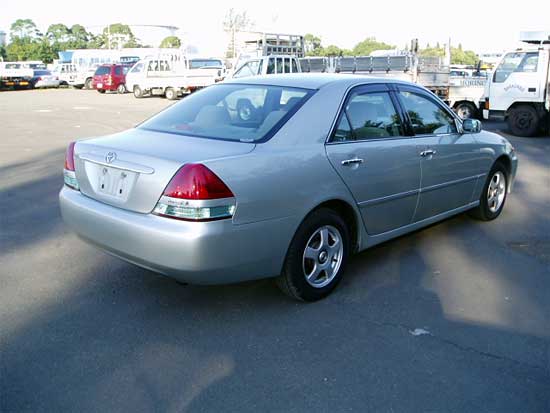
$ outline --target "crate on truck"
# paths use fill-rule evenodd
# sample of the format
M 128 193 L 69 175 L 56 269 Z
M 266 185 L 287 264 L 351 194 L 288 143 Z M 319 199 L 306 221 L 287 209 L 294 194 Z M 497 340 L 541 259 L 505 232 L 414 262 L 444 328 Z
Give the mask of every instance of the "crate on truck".
M 492 75 L 486 84 L 482 101 L 483 119 L 506 120 L 510 131 L 516 136 L 533 136 L 542 131 L 550 132 L 550 31 L 520 32 L 520 40 L 524 46 L 506 52 L 498 63 Z

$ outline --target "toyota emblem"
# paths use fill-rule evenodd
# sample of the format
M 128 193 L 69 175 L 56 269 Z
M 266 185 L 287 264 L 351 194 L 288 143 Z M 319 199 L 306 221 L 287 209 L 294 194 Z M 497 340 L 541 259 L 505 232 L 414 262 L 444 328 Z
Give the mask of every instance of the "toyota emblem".
M 117 156 L 115 152 L 108 152 L 105 157 L 105 161 L 110 164 L 116 160 Z

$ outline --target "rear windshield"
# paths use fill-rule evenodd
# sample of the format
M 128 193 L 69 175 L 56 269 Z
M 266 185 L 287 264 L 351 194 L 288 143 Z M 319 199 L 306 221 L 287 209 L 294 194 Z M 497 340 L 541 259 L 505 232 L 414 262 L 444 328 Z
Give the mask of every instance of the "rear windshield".
M 197 137 L 246 142 L 261 142 L 270 138 L 301 106 L 311 95 L 314 91 L 305 89 L 262 85 L 230 84 L 218 84 L 194 93 L 140 125 L 139 128 L 156 131 L 173 133 Z
M 111 67 L 109 66 L 101 66 L 99 67 L 98 67 L 95 73 L 95 75 L 102 75 L 109 74 L 111 70 Z
M 191 60 L 190 61 L 190 68 L 192 69 L 205 68 L 221 68 L 222 64 L 221 60 L 213 59 L 193 59 Z

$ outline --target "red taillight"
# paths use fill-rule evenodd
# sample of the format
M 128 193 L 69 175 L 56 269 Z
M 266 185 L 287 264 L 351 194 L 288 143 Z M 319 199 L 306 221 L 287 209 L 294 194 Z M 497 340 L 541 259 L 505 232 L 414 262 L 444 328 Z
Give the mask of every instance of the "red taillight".
M 232 192 L 218 176 L 205 166 L 201 164 L 187 164 L 176 173 L 166 188 L 153 211 L 156 215 L 190 221 L 208 221 L 232 218 L 236 209 L 236 201 Z
M 42 77 L 37 77 L 39 78 L 36 80 L 41 81 L 44 79 Z
M 65 160 L 65 167 L 64 165 L 65 170 L 71 171 L 75 172 L 74 159 L 74 152 L 75 142 L 71 142 L 68 146 L 66 151 Z
M 232 198 L 234 195 L 221 179 L 205 166 L 201 164 L 187 164 L 180 169 L 172 179 L 164 191 L 164 195 L 173 198 L 195 200 L 203 200 L 227 198 Z

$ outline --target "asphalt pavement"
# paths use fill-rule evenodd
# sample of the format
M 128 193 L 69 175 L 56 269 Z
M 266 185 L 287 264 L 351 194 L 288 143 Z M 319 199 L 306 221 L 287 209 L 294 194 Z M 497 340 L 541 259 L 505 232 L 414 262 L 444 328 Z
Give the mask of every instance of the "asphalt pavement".
M 57 196 L 62 183 L 63 153 L 70 140 L 116 132 L 136 124 L 172 103 L 162 98 L 136 99 L 132 96 L 68 90 L 0 92 L 0 412 L 9 412 L 391 412 L 550 412 L 550 137 L 509 138 L 517 150 L 520 162 L 516 184 L 499 219 L 485 224 L 461 215 L 363 252 L 351 259 L 345 279 L 331 296 L 320 302 L 302 305 L 283 296 L 270 280 L 215 287 L 181 285 L 170 279 L 120 261 L 82 242 L 61 223 Z M 483 127 L 506 135 L 504 124 L 486 122 Z

